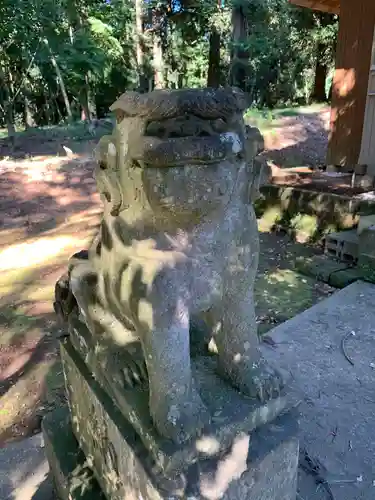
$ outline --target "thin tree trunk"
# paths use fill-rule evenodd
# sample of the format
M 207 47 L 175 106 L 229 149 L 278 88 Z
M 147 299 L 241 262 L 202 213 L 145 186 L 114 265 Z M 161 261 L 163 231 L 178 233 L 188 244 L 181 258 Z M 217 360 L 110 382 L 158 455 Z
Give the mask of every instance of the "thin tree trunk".
M 92 119 L 96 117 L 96 110 L 95 103 L 91 100 L 91 96 L 89 80 L 89 76 L 87 73 L 85 76 L 85 84 L 82 90 L 81 99 L 81 104 L 82 108 L 81 119 L 90 123 L 92 122 Z
M 232 8 L 232 43 L 231 66 L 229 82 L 245 91 L 247 86 L 249 53 L 244 47 L 246 43 L 248 32 L 248 24 L 246 15 L 243 6 L 237 5 Z
M 146 59 L 144 51 L 144 41 L 143 37 L 144 33 L 143 26 L 143 4 L 144 0 L 135 0 L 135 14 L 136 18 L 135 33 L 136 57 L 137 67 L 138 83 L 138 87 L 140 92 L 147 92 L 149 89 L 149 80 L 146 74 Z
M 63 98 L 67 114 L 69 120 L 72 120 L 72 113 L 70 104 L 66 90 L 63 77 L 54 55 L 50 47 L 47 39 L 45 39 L 45 43 L 48 49 L 50 56 L 51 62 L 55 70 L 60 88 Z
M 8 78 L 5 77 L 5 71 L 0 65 L 0 79 L 2 83 L 3 97 L 3 101 L 5 113 L 5 119 L 7 128 L 8 136 L 9 138 L 13 139 L 15 135 L 15 131 L 14 116 L 13 107 L 11 74 L 8 71 Z
M 220 83 L 220 46 L 221 42 L 220 35 L 215 26 L 213 26 L 210 34 L 209 43 L 208 73 L 207 78 L 207 86 L 217 88 Z
M 154 75 L 154 87 L 157 89 L 161 89 L 165 87 L 164 74 L 163 55 L 161 39 L 160 34 L 158 29 L 153 35 L 153 53 Z
M 9 101 L 8 99 L 6 106 L 6 123 L 7 127 L 8 137 L 13 138 L 14 138 L 16 132 L 15 127 L 14 121 L 13 104 L 10 99 Z
M 326 65 L 321 63 L 324 47 L 322 44 L 318 44 L 317 49 L 317 53 L 315 69 L 314 87 L 312 92 L 311 99 L 316 102 L 326 102 L 327 100 L 325 86 L 327 75 L 328 69 Z
M 27 129 L 31 128 L 35 126 L 35 121 L 34 121 L 30 105 L 30 102 L 27 93 L 27 91 L 24 91 L 24 121 L 25 129 Z

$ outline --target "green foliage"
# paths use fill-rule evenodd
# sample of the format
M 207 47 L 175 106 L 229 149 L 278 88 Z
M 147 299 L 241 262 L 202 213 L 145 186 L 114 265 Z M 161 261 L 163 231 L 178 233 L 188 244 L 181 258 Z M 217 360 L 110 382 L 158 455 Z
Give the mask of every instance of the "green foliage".
M 78 117 L 83 106 L 92 106 L 101 117 L 116 97 L 125 90 L 137 88 L 141 68 L 136 64 L 137 40 L 142 48 L 144 59 L 152 68 L 145 73 L 152 87 L 153 42 L 158 36 L 163 50 L 163 79 L 167 87 L 205 86 L 210 64 L 217 64 L 218 84 L 228 84 L 234 50 L 247 56 L 240 62 L 246 66 L 246 80 L 242 86 L 250 95 L 254 107 L 269 108 L 308 102 L 312 89 L 317 56 L 327 68 L 329 78 L 332 73 L 338 21 L 334 16 L 294 7 L 286 0 L 150 0 L 143 1 L 143 21 L 144 33 L 136 37 L 135 0 L 0 0 L 0 127 L 4 127 L 10 119 L 14 124 L 23 121 L 27 105 L 37 125 L 56 123 L 66 119 L 69 105 Z M 234 41 L 232 34 L 239 26 L 233 26 L 232 11 L 240 8 L 246 22 L 246 31 L 240 40 Z M 211 33 L 217 33 L 219 55 L 214 62 L 209 60 Z

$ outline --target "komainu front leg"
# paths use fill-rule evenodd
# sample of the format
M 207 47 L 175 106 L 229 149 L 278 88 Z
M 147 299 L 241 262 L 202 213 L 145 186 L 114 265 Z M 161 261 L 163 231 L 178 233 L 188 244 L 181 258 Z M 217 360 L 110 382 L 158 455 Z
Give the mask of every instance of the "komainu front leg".
M 223 298 L 221 322 L 216 329 L 215 339 L 219 356 L 219 363 L 220 369 L 233 385 L 246 395 L 259 398 L 263 402 L 279 395 L 284 383 L 281 374 L 269 366 L 261 356 L 257 331 L 253 292 L 249 291 L 246 296 L 230 292 Z
M 149 379 L 150 398 L 149 402 L 151 415 L 155 425 L 161 435 L 177 443 L 182 443 L 199 435 L 202 430 L 210 421 L 210 416 L 195 386 L 191 370 L 189 328 L 189 314 L 188 307 L 178 290 L 166 283 L 159 287 L 164 293 L 157 293 L 158 286 L 149 301 L 140 301 L 138 309 L 140 313 L 139 320 L 140 335 L 143 345 Z

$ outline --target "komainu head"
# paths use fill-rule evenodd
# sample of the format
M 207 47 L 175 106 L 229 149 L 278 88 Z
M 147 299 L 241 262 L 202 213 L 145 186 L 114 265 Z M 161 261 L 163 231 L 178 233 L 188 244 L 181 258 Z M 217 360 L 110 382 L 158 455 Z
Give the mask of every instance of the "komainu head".
M 130 92 L 124 93 L 110 108 L 115 113 L 117 122 L 113 135 L 102 137 L 97 152 L 99 163 L 96 174 L 99 189 L 113 216 L 137 202 L 148 206 L 155 215 L 166 216 L 180 225 L 185 220 L 193 221 L 227 205 L 238 186 L 240 174 L 258 152 L 258 137 L 252 133 L 250 148 L 243 119 L 243 113 L 247 106 L 245 94 L 236 88 L 217 89 L 158 90 L 145 94 Z

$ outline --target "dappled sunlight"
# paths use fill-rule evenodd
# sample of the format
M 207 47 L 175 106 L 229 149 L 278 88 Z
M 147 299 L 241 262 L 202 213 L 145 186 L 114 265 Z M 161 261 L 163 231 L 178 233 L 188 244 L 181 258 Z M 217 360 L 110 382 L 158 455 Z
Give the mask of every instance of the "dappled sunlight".
M 62 237 L 50 238 L 41 238 L 35 241 L 13 245 L 4 250 L 0 251 L 0 270 L 3 271 L 20 268 L 26 268 L 43 263 L 48 263 L 51 259 L 55 258 L 70 249 L 76 247 L 76 240 L 74 236 L 60 236 Z
M 92 158 L 86 156 L 75 154 L 71 154 L 73 155 L 65 156 L 47 155 L 30 157 L 26 159 L 16 159 L 6 158 L 0 161 L 0 173 L 13 171 L 21 169 L 29 179 L 31 181 L 40 180 L 44 179 L 46 173 L 52 169 L 57 169 L 67 164 L 71 164 L 73 159 L 80 163 L 88 161 L 92 161 Z M 63 178 L 59 179 L 63 181 Z
M 291 241 L 287 236 L 264 232 L 260 234 L 261 244 L 261 255 L 258 275 L 255 284 L 256 311 L 260 334 L 264 333 L 277 324 L 287 320 L 310 307 L 319 301 L 327 297 L 334 289 L 324 283 L 318 282 L 313 278 L 304 276 L 295 270 L 299 259 L 307 259 L 315 254 L 316 250 L 308 246 Z
M 48 470 L 45 462 L 43 460 L 40 464 L 31 471 L 29 469 L 29 464 L 26 462 L 23 467 L 19 467 L 11 473 L 9 479 L 14 488 L 12 498 L 16 499 L 23 498 L 19 495 L 24 495 L 25 491 L 25 485 L 27 488 L 27 494 L 30 495 L 30 498 L 36 498 L 35 495 L 39 496 L 38 492 L 40 487 L 40 478 L 43 477 L 47 478 Z
M 283 283 L 289 287 L 294 287 L 298 286 L 299 282 L 307 283 L 307 280 L 296 272 L 289 269 L 279 269 L 276 271 L 272 272 L 267 275 L 266 279 L 272 284 Z
M 21 436 L 29 431 L 30 426 L 39 427 L 40 423 L 41 413 L 43 410 L 43 395 L 45 391 L 45 379 L 54 362 L 52 359 L 40 359 L 38 363 L 34 362 L 32 367 L 23 373 L 22 369 L 31 361 L 32 354 L 28 353 L 24 359 L 25 363 L 13 373 L 19 374 L 7 391 L 1 395 L 0 426 L 0 445 L 12 435 L 16 435 Z M 11 367 L 8 367 L 7 372 L 8 373 Z M 7 376 L 8 381 L 11 375 Z M 14 364 L 12 368 L 17 368 Z

